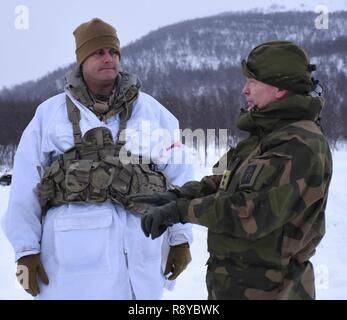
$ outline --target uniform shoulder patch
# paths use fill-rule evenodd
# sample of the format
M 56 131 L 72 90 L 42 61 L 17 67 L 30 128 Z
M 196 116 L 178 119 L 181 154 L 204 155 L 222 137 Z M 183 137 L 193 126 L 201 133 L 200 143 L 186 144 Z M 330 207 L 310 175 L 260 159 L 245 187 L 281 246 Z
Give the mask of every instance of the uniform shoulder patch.
M 254 182 L 255 182 L 256 178 L 261 170 L 263 166 L 263 164 L 258 163 L 260 164 L 252 164 L 248 165 L 240 179 L 240 183 L 239 187 L 241 188 L 245 187 L 249 187 L 253 186 Z

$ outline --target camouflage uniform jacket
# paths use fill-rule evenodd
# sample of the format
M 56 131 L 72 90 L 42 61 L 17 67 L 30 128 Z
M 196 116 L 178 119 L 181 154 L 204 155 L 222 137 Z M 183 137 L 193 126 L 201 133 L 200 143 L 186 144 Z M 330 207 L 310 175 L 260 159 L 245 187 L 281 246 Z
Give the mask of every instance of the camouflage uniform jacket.
M 325 210 L 329 185 L 332 173 L 332 160 L 329 147 L 319 125 L 319 115 L 323 105 L 323 99 L 300 95 L 294 95 L 268 105 L 266 109 L 241 113 L 238 123 L 239 128 L 250 132 L 250 136 L 227 153 L 227 163 L 228 175 L 206 177 L 200 182 L 188 182 L 180 190 L 185 197 L 178 200 L 179 211 L 186 221 L 208 227 L 208 248 L 211 257 L 208 262 L 207 283 L 210 299 L 315 299 L 314 276 L 312 265 L 309 261 L 325 232 Z

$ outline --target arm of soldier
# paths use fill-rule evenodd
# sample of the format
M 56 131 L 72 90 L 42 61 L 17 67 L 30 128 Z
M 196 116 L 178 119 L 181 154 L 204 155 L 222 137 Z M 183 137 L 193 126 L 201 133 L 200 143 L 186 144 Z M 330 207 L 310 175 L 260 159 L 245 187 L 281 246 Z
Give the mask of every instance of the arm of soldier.
M 201 179 L 201 181 L 190 181 L 186 183 L 181 187 L 175 187 L 173 190 L 179 198 L 192 199 L 206 196 L 217 192 L 219 184 L 221 180 L 222 175 L 209 175 L 211 176 L 206 176 Z
M 192 199 L 202 197 L 216 192 L 220 183 L 222 175 L 218 174 L 203 177 L 200 181 L 194 181 L 195 172 L 193 162 L 188 150 L 185 145 L 179 145 L 179 147 L 173 148 L 171 151 L 171 157 L 170 162 L 167 166 L 164 172 L 171 178 L 171 183 L 175 187 L 171 190 L 180 198 Z M 184 161 L 176 163 L 175 159 L 183 159 Z
M 184 217 L 185 221 L 206 226 L 211 231 L 218 233 L 227 233 L 235 237 L 244 238 L 251 240 L 255 240 L 270 233 L 301 213 L 307 208 L 324 199 L 325 185 L 322 180 L 323 165 L 319 157 L 309 152 L 301 152 L 298 147 L 295 155 L 288 153 L 270 153 L 250 162 L 240 179 L 238 191 L 232 194 L 223 191 L 204 197 L 191 200 L 178 199 L 177 205 L 180 215 Z M 249 173 L 253 170 L 258 170 L 254 175 Z
M 175 186 L 169 190 L 165 192 L 139 193 L 127 197 L 129 203 L 146 203 L 151 205 L 160 206 L 175 201 L 179 198 L 192 199 L 202 197 L 216 192 L 222 176 L 213 176 L 205 176 L 200 182 L 196 181 L 190 181 L 185 184 L 181 187 Z
M 31 254 L 36 254 L 40 252 L 41 230 L 41 207 L 36 194 L 36 186 L 40 179 L 37 166 L 42 167 L 42 163 L 46 160 L 46 156 L 42 151 L 42 114 L 39 107 L 35 115 L 23 133 L 15 155 L 12 184 L 7 211 L 4 215 L 2 222 L 3 229 L 14 249 L 16 261 L 23 256 Z
M 228 160 L 231 158 L 234 148 L 230 148 L 219 160 L 212 168 L 213 175 L 206 176 L 202 178 L 200 182 L 196 181 L 192 181 L 188 182 L 178 189 L 179 194 L 184 198 L 191 199 L 203 197 L 217 192 L 221 181 L 223 172 L 227 167 Z

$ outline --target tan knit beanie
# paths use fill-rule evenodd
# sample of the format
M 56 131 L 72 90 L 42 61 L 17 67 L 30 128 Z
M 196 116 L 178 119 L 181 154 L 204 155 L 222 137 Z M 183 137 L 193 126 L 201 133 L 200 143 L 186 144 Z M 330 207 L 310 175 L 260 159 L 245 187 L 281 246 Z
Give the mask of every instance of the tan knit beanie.
M 113 48 L 117 51 L 120 57 L 120 43 L 117 34 L 116 30 L 114 27 L 98 18 L 95 18 L 90 21 L 81 24 L 74 30 L 73 35 L 75 36 L 76 50 L 75 49 L 77 63 L 81 65 L 87 57 L 96 51 L 103 48 Z

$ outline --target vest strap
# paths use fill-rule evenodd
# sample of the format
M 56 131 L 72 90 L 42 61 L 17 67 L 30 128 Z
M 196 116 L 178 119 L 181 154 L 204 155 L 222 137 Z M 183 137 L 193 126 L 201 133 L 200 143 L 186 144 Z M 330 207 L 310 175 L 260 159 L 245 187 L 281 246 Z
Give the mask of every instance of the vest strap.
M 75 106 L 71 99 L 67 94 L 66 96 L 66 101 L 68 117 L 69 119 L 72 124 L 73 131 L 74 143 L 77 148 L 81 146 L 82 144 L 82 137 L 81 130 L 79 124 L 81 118 L 79 109 Z

